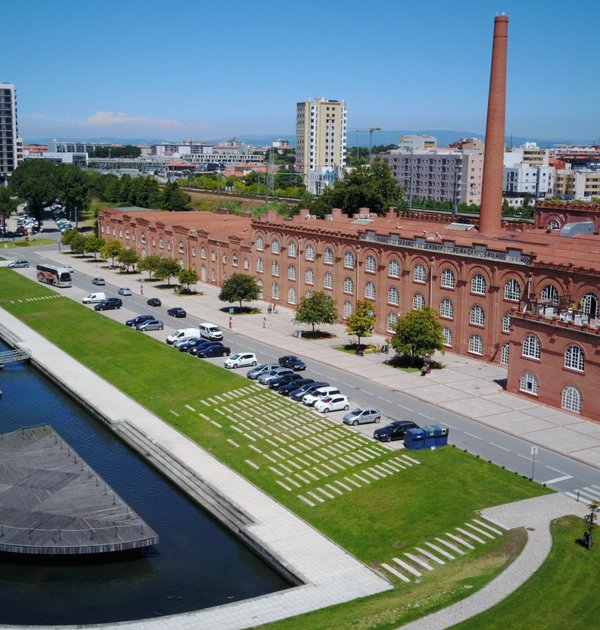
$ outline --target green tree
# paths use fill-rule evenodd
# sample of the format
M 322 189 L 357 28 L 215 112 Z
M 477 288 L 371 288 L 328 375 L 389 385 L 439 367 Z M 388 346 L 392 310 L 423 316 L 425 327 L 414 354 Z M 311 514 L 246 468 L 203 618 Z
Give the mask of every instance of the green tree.
M 41 223 L 43 219 L 44 208 L 54 202 L 58 196 L 57 179 L 57 166 L 49 160 L 39 159 L 28 159 L 18 166 L 10 178 L 9 189 L 27 203 L 27 211 Z
M 410 356 L 413 366 L 417 357 L 429 357 L 437 350 L 444 353 L 444 340 L 442 334 L 442 325 L 438 318 L 438 313 L 428 305 L 422 309 L 411 312 L 399 319 L 396 325 L 394 335 L 391 340 L 391 345 L 398 353 Z
M 274 174 L 274 184 L 275 188 L 283 190 L 288 189 L 294 187 L 302 187 L 302 176 L 294 172 L 286 171 L 282 171 Z
M 166 279 L 169 286 L 172 277 L 177 277 L 181 270 L 180 266 L 176 260 L 169 258 L 161 258 L 157 269 L 155 273 L 156 277 L 160 279 Z
M 118 201 L 123 202 L 130 203 L 130 199 L 132 191 L 132 179 L 130 175 L 126 174 L 121 176 L 119 183 Z
M 122 247 L 119 241 L 115 240 L 111 240 L 105 242 L 101 250 L 103 258 L 107 259 L 110 258 L 112 267 L 116 266 L 115 265 L 115 259 L 120 255 L 122 251 Z
M 67 230 L 62 234 L 61 239 L 61 244 L 70 246 L 72 242 L 79 234 L 78 230 L 73 228 L 68 230 Z
M 69 217 L 74 220 L 77 228 L 80 219 L 81 213 L 89 208 L 91 200 L 90 192 L 91 188 L 91 179 L 79 168 L 71 164 L 62 164 L 58 167 L 57 174 L 57 197 L 64 206 Z
M 139 260 L 138 265 L 138 271 L 148 271 L 148 278 L 152 279 L 153 274 L 157 271 L 160 265 L 161 261 L 161 257 L 155 255 L 151 255 Z
M 100 195 L 103 200 L 114 203 L 119 201 L 120 187 L 119 177 L 111 173 L 103 176 L 101 184 L 101 191 Z
M 160 202 L 161 192 L 160 186 L 157 180 L 152 176 L 142 178 L 141 196 L 138 205 L 145 208 L 157 208 Z
M 78 232 L 73 236 L 70 242 L 70 246 L 72 254 L 77 254 L 81 255 L 81 254 L 85 253 L 86 247 L 87 238 L 83 235 Z
M 333 324 L 337 322 L 337 313 L 334 300 L 323 292 L 317 292 L 311 295 L 303 297 L 297 308 L 295 316 L 295 321 L 299 323 L 303 323 L 312 325 L 312 331 L 315 332 L 315 325 L 320 324 Z
M 15 196 L 11 190 L 0 186 L 0 214 L 7 220 L 11 214 L 17 211 L 19 204 L 20 206 L 21 200 L 16 196 Z
M 181 190 L 177 182 L 167 182 L 163 189 L 159 204 L 161 209 L 168 210 L 185 210 L 191 199 L 188 195 Z
M 182 269 L 178 275 L 178 281 L 189 293 L 190 289 L 190 285 L 195 285 L 198 281 L 198 275 L 195 269 Z
M 97 260 L 97 254 L 103 249 L 104 242 L 101 238 L 94 235 L 87 236 L 85 247 L 85 252 L 94 254 L 94 260 Z
M 122 250 L 118 256 L 118 260 L 121 264 L 125 266 L 127 273 L 131 270 L 130 268 L 135 266 L 139 259 L 137 253 L 131 249 L 127 248 Z
M 230 303 L 239 302 L 240 309 L 242 306 L 242 302 L 256 300 L 260 293 L 260 289 L 254 277 L 250 275 L 239 273 L 234 273 L 224 282 L 219 296 L 220 300 Z
M 358 339 L 358 344 L 360 344 L 361 338 L 371 336 L 375 326 L 376 321 L 376 317 L 373 304 L 368 301 L 358 301 L 355 310 L 347 319 L 347 323 L 346 332 L 352 335 L 356 335 Z

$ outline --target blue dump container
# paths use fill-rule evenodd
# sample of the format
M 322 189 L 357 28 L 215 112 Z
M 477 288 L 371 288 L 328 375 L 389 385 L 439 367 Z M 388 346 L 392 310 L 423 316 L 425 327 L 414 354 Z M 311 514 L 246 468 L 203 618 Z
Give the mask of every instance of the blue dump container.
M 436 447 L 436 432 L 433 426 L 427 426 L 422 428 L 425 433 L 425 448 Z
M 417 450 L 425 448 L 425 431 L 421 428 L 413 428 L 407 430 L 405 436 L 404 440 L 404 444 L 407 449 L 413 450 Z
M 430 427 L 434 430 L 435 440 L 435 446 L 443 446 L 447 445 L 448 441 L 448 437 L 449 429 L 447 426 L 440 424 Z

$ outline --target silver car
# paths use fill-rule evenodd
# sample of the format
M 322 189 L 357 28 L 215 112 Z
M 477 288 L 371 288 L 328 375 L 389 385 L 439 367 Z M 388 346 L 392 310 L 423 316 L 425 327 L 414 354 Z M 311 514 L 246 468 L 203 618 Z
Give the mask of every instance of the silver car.
M 295 373 L 291 369 L 278 367 L 278 368 L 272 370 L 260 375 L 258 379 L 259 384 L 268 385 L 269 381 L 279 376 L 282 376 L 286 374 L 291 374 Z
M 163 330 L 164 326 L 163 322 L 158 320 L 152 319 L 154 320 L 149 320 L 141 323 L 136 326 L 136 330 L 141 331 Z
M 343 423 L 349 425 L 355 426 L 359 424 L 370 423 L 379 423 L 381 418 L 379 410 L 372 408 L 357 408 L 343 416 Z

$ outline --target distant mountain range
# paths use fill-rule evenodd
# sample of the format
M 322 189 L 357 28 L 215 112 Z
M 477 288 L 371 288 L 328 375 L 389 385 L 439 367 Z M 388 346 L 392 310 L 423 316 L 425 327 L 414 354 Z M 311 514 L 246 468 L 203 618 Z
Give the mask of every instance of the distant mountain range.
M 440 130 L 386 130 L 372 133 L 372 146 L 396 144 L 401 136 L 411 134 L 433 135 L 437 140 L 438 146 L 445 146 L 461 138 L 473 137 L 483 139 L 484 134 L 466 131 Z M 561 138 L 546 140 L 532 137 L 508 136 L 506 140 L 506 146 L 519 146 L 526 142 L 535 142 L 542 147 L 551 147 L 557 144 L 589 144 L 585 141 Z M 99 137 L 97 138 L 85 138 L 89 142 L 138 145 L 143 144 L 149 145 L 163 142 L 184 142 L 180 139 Z M 295 133 L 283 133 L 276 135 L 254 135 L 240 134 L 237 138 L 248 144 L 258 147 L 270 146 L 274 140 L 282 138 L 289 141 L 291 146 L 295 146 Z M 347 146 L 369 146 L 369 132 L 350 131 L 347 135 Z M 38 138 L 34 140 L 27 140 L 26 144 L 47 144 L 54 138 Z M 231 136 L 218 138 L 206 139 L 207 142 L 214 143 L 231 139 Z M 63 141 L 72 141 L 72 138 L 59 138 Z M 204 139 L 198 137 L 193 140 L 199 142 Z

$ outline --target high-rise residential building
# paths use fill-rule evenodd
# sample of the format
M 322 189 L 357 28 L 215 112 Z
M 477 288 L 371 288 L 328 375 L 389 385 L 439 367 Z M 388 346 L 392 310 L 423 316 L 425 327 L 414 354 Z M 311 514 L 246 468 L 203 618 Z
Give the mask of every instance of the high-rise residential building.
M 297 143 L 296 152 L 296 160 L 298 169 L 302 172 L 305 184 L 310 192 L 319 195 L 322 189 L 340 177 L 346 161 L 346 149 L 347 115 L 345 102 L 337 100 L 331 100 L 321 97 L 297 103 L 296 130 Z
M 0 83 L 0 184 L 9 178 L 12 173 L 17 167 L 22 153 L 22 142 L 18 135 L 16 95 L 15 85 L 7 83 Z

